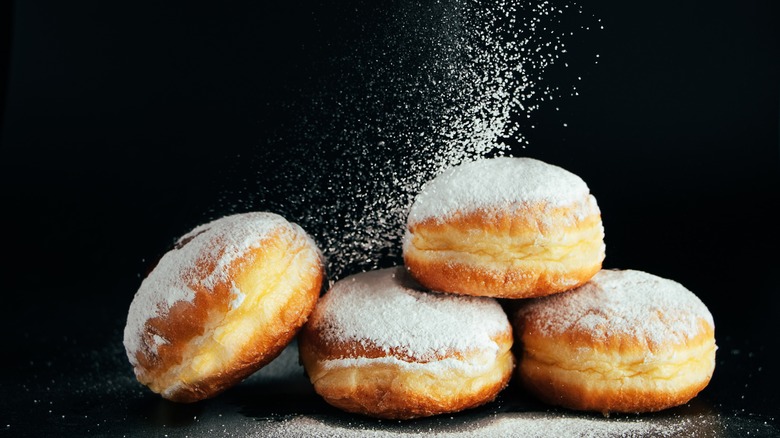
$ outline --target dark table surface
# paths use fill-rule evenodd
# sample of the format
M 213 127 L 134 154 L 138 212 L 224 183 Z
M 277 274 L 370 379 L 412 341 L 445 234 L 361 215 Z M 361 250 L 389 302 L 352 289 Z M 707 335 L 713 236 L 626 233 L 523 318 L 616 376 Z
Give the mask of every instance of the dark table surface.
M 399 263 L 397 234 L 383 235 L 381 208 L 404 205 L 415 167 L 431 163 L 443 149 L 452 163 L 454 149 L 409 148 L 443 132 L 427 116 L 448 98 L 424 88 L 456 78 L 431 74 L 425 52 L 448 48 L 459 28 L 447 13 L 480 10 L 474 2 L 311 2 L 271 6 L 253 2 L 178 7 L 141 2 L 128 5 L 100 2 L 7 2 L 0 11 L 6 59 L 0 170 L 3 230 L 0 329 L 5 334 L 0 363 L 0 436 L 400 436 L 426 433 L 447 436 L 780 436 L 780 363 L 776 333 L 780 307 L 777 208 L 780 197 L 780 24 L 777 1 L 719 1 L 703 5 L 664 1 L 641 5 L 615 1 L 594 4 L 519 2 L 518 21 L 539 18 L 529 40 L 557 59 L 533 88 L 545 91 L 533 111 L 513 115 L 517 129 L 506 153 L 543 159 L 582 176 L 599 202 L 606 232 L 606 267 L 639 269 L 678 281 L 702 298 L 716 322 L 717 365 L 710 385 L 687 405 L 654 414 L 603 417 L 552 408 L 538 403 L 512 384 L 492 403 L 470 411 L 407 422 L 379 421 L 337 412 L 316 396 L 297 362 L 295 343 L 262 371 L 214 399 L 191 405 L 168 403 L 136 382 L 121 344 L 127 309 L 144 275 L 174 239 L 198 224 L 231 212 L 268 209 L 303 223 L 332 257 L 331 280 L 352 272 Z M 387 93 L 368 79 L 389 79 L 397 86 Z M 468 62 L 469 57 L 455 50 L 453 61 Z M 544 16 L 533 3 L 554 12 Z
M 79 309 L 60 308 L 57 313 L 41 311 L 14 320 L 22 325 L 5 349 L 12 353 L 5 359 L 1 383 L 4 395 L 0 404 L 3 420 L 0 434 L 7 436 L 166 436 L 170 437 L 201 436 L 402 436 L 434 433 L 443 436 L 530 436 L 546 437 L 577 436 L 611 437 L 622 436 L 774 437 L 780 435 L 780 422 L 777 416 L 778 358 L 771 340 L 767 338 L 736 338 L 726 333 L 719 333 L 716 371 L 708 387 L 687 405 L 654 414 L 601 416 L 558 409 L 543 405 L 527 395 L 512 382 L 495 401 L 481 407 L 455 414 L 410 421 L 384 421 L 343 413 L 327 405 L 314 392 L 298 362 L 296 343 L 291 344 L 276 360 L 242 383 L 213 399 L 193 404 L 178 404 L 166 401 L 147 390 L 135 381 L 121 346 L 122 307 L 82 303 Z M 41 327 L 40 318 L 51 318 Z

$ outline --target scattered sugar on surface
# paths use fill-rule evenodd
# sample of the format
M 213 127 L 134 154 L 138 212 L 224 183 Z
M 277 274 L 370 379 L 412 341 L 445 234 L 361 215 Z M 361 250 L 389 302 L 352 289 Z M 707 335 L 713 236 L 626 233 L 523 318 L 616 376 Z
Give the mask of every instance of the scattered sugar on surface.
M 590 282 L 573 291 L 537 299 L 520 309 L 521 314 L 532 315 L 546 335 L 555 336 L 570 330 L 580 330 L 592 334 L 597 339 L 605 339 L 618 334 L 628 334 L 640 339 L 646 339 L 651 346 L 669 343 L 677 344 L 693 337 L 699 332 L 702 319 L 714 327 L 712 315 L 700 299 L 680 283 L 637 270 L 605 269 L 596 274 Z
M 509 329 L 508 318 L 497 301 L 489 298 L 457 296 L 426 292 L 409 287 L 411 281 L 404 268 L 396 267 L 355 274 L 336 282 L 317 306 L 310 322 L 321 331 L 322 336 L 335 342 L 348 340 L 360 342 L 388 351 L 392 349 L 419 361 L 431 361 L 454 351 L 494 351 L 499 348 L 490 337 Z
M 175 248 L 164 254 L 156 266 L 142 282 L 130 305 L 124 335 L 124 344 L 131 363 L 136 364 L 136 353 L 142 348 L 150 348 L 154 350 L 156 346 L 168 341 L 162 338 L 154 340 L 154 345 L 145 345 L 143 333 L 146 322 L 150 319 L 163 315 L 176 303 L 180 301 L 191 302 L 196 296 L 191 284 L 196 281 L 207 288 L 223 281 L 227 281 L 225 268 L 252 248 L 261 244 L 264 236 L 276 228 L 289 226 L 287 221 L 281 216 L 273 213 L 251 212 L 226 216 L 198 226 L 180 238 Z M 216 260 L 215 268 L 205 280 L 195 277 L 196 260 Z
M 504 413 L 497 416 L 483 418 L 475 421 L 467 427 L 436 428 L 410 427 L 405 429 L 388 427 L 380 428 L 362 427 L 330 422 L 322 418 L 307 416 L 296 416 L 283 421 L 269 424 L 264 432 L 268 437 L 325 437 L 332 436 L 345 437 L 401 437 L 408 436 L 467 437 L 578 438 L 676 437 L 680 436 L 699 437 L 721 436 L 723 430 L 718 416 L 706 415 L 694 416 L 686 418 L 676 418 L 645 420 L 641 418 L 633 419 L 611 419 L 585 416 L 525 412 L 521 413 Z
M 589 190 L 585 182 L 578 176 L 560 167 L 535 159 L 524 157 L 496 157 L 498 158 L 476 160 L 448 169 L 424 185 L 410 209 L 409 218 L 410 224 L 434 217 L 444 218 L 458 211 L 471 211 L 492 205 L 502 206 L 525 201 L 532 202 L 544 201 L 551 206 L 560 206 L 580 202 L 588 196 Z
M 58 336 L 26 364 L 34 379 L 6 381 L 10 396 L 0 402 L 0 409 L 6 416 L 6 432 L 16 436 L 61 435 L 63 430 L 79 430 L 81 435 L 107 436 L 232 437 L 401 437 L 424 436 L 449 437 L 679 437 L 780 437 L 774 405 L 763 405 L 764 394 L 748 392 L 749 404 L 737 394 L 746 385 L 765 385 L 766 379 L 757 372 L 770 356 L 770 351 L 756 350 L 751 338 L 728 339 L 726 351 L 740 351 L 739 355 L 729 359 L 729 387 L 722 388 L 737 395 L 716 401 L 706 396 L 695 398 L 691 405 L 654 414 L 603 417 L 562 410 L 551 411 L 529 404 L 517 391 L 505 392 L 497 403 L 455 414 L 402 422 L 374 420 L 355 415 L 340 414 L 326 408 L 305 380 L 294 345 L 289 346 L 280 356 L 245 382 L 216 398 L 196 404 L 177 404 L 164 401 L 137 382 L 123 357 L 121 345 L 123 322 L 106 316 L 101 327 L 112 327 L 105 336 L 111 342 L 96 342 L 94 348 L 85 348 L 84 339 L 78 336 Z
M 346 9 L 342 15 L 355 31 L 344 41 L 323 41 L 323 52 L 343 49 L 328 59 L 310 83 L 287 90 L 290 100 L 279 111 L 291 115 L 288 125 L 280 125 L 259 140 L 258 154 L 251 163 L 255 176 L 247 178 L 245 191 L 224 193 L 218 210 L 261 210 L 278 212 L 296 221 L 314 237 L 326 255 L 330 279 L 339 279 L 349 274 L 399 264 L 404 223 L 414 198 L 424 183 L 452 166 L 486 157 L 512 155 L 512 150 L 526 148 L 526 130 L 532 129 L 531 115 L 541 106 L 563 97 L 576 95 L 576 88 L 547 82 L 543 76 L 553 65 L 565 72 L 567 43 L 590 29 L 591 18 L 574 2 L 503 0 L 487 4 L 473 0 L 426 2 L 403 0 L 395 7 Z

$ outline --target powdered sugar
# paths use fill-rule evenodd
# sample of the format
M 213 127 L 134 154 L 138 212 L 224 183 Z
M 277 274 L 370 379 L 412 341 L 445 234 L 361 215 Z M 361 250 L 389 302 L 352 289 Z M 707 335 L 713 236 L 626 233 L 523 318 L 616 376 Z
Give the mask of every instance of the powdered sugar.
M 249 249 L 259 246 L 270 232 L 280 227 L 292 226 L 283 217 L 273 213 L 251 212 L 227 216 L 199 226 L 180 238 L 175 248 L 164 254 L 155 268 L 142 282 L 130 306 L 124 333 L 124 344 L 131 363 L 136 364 L 136 353 L 142 348 L 148 348 L 153 351 L 167 340 L 157 335 L 153 341 L 154 345 L 145 345 L 144 326 L 149 319 L 165 315 L 174 304 L 181 301 L 192 302 L 195 296 L 193 287 L 197 284 L 201 288 L 209 289 L 219 282 L 231 281 L 227 277 L 225 268 L 238 259 L 244 256 Z M 209 260 L 215 262 L 215 268 L 204 279 L 202 271 L 195 275 L 199 260 Z M 239 305 L 241 293 L 233 284 L 234 296 L 233 304 Z
M 231 293 L 233 297 L 230 303 L 230 309 L 232 310 L 238 308 L 247 296 L 237 286 L 233 285 L 231 289 Z
M 694 294 L 679 283 L 637 270 L 611 270 L 605 269 L 596 274 L 591 281 L 575 290 L 537 299 L 521 309 L 520 314 L 532 314 L 535 321 L 539 323 L 545 335 L 555 336 L 571 330 L 588 332 L 597 340 L 607 339 L 614 335 L 626 334 L 647 342 L 651 348 L 669 343 L 679 344 L 699 333 L 702 320 L 714 327 L 712 315 L 702 301 Z
M 418 361 L 433 361 L 455 351 L 498 351 L 498 345 L 490 338 L 509 329 L 508 320 L 503 310 L 496 300 L 490 298 L 458 296 L 415 290 L 415 285 L 403 267 L 394 267 L 352 275 L 336 282 L 321 300 L 311 318 L 311 324 L 321 331 L 323 337 L 332 341 L 354 341 L 389 352 L 393 350 Z
M 721 436 L 725 432 L 721 418 L 712 414 L 702 414 L 681 418 L 672 417 L 647 419 L 641 418 L 608 419 L 594 416 L 577 416 L 546 412 L 511 412 L 472 420 L 467 424 L 462 424 L 460 419 L 435 419 L 413 425 L 395 425 L 391 423 L 373 424 L 356 420 L 350 423 L 333 421 L 312 416 L 294 416 L 281 421 L 269 422 L 264 425 L 263 436 L 293 438 L 297 437 L 388 438 L 429 436 L 442 438 L 485 437 L 555 438 L 678 437 L 704 437 Z
M 225 194 L 220 210 L 236 208 L 270 210 L 294 218 L 315 237 L 326 256 L 331 278 L 338 279 L 357 272 L 396 265 L 401 261 L 401 240 L 410 205 L 424 183 L 452 166 L 486 157 L 507 155 L 525 147 L 535 123 L 531 116 L 539 107 L 576 94 L 577 76 L 566 60 L 568 43 L 590 29 L 593 18 L 573 1 L 492 1 L 458 0 L 439 2 L 402 1 L 390 8 L 376 7 L 377 3 L 327 5 L 328 12 L 343 18 L 339 22 L 351 31 L 345 36 L 341 32 L 335 45 L 345 50 L 335 53 L 326 30 L 321 41 L 313 42 L 311 58 L 333 55 L 315 71 L 328 74 L 308 80 L 306 86 L 283 90 L 291 101 L 278 112 L 295 115 L 283 125 L 260 123 L 274 131 L 259 138 L 258 153 L 250 159 L 233 160 L 236 165 L 246 164 L 254 175 L 239 192 Z M 544 78 L 549 69 L 558 70 L 555 83 Z
M 498 157 L 465 163 L 447 170 L 426 184 L 415 200 L 410 211 L 408 221 L 414 223 L 433 217 L 443 219 L 458 211 L 466 212 L 490 206 L 505 206 L 526 202 L 544 202 L 551 206 L 562 206 L 583 201 L 589 194 L 589 188 L 580 177 L 560 167 L 530 158 Z
M 152 351 L 157 352 L 157 348 L 161 345 L 168 344 L 168 341 L 164 338 L 156 334 L 153 334 L 152 339 L 152 346 L 151 344 Z

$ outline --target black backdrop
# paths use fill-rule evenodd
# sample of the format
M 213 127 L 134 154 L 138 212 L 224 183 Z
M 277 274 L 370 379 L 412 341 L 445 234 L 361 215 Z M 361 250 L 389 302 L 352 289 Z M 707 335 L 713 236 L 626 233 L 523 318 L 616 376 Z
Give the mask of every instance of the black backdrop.
M 327 61 L 347 48 L 343 42 L 363 32 L 354 23 L 370 19 L 373 5 L 351 2 L 269 5 L 259 2 L 175 5 L 146 3 L 36 1 L 5 4 L 1 13 L 8 57 L 2 130 L 3 325 L 14 353 L 8 369 L 21 369 L 29 356 L 44 356 L 43 347 L 59 351 L 53 331 L 79 338 L 84 349 L 112 341 L 146 268 L 179 235 L 199 223 L 226 212 L 222 207 L 254 177 L 248 158 L 261 152 L 264 137 L 289 116 L 280 106 L 290 89 L 304 89 L 325 72 Z M 536 157 L 571 170 L 587 181 L 602 210 L 607 239 L 606 267 L 641 269 L 680 281 L 703 299 L 715 316 L 719 335 L 752 340 L 768 352 L 778 347 L 775 337 L 767 334 L 778 310 L 778 196 L 780 184 L 780 23 L 777 2 L 770 0 L 730 1 L 707 2 L 591 2 L 582 9 L 605 27 L 569 41 L 567 59 L 580 78 L 577 96 L 565 97 L 533 113 L 534 129 L 524 132 L 529 142 L 512 153 Z M 551 68 L 545 79 L 549 83 L 570 81 L 570 74 Z

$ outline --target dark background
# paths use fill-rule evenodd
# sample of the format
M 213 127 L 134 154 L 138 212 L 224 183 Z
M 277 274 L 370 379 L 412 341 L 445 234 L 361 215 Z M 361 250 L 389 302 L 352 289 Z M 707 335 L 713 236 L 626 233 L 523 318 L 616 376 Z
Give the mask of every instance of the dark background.
M 0 26 L 8 69 L 3 69 L 2 138 L 2 326 L 10 359 L 1 364 L 8 379 L 33 379 L 41 372 L 29 364 L 53 360 L 71 350 L 93 351 L 117 340 L 129 303 L 147 268 L 177 237 L 199 223 L 224 213 L 225 195 L 239 189 L 251 174 L 236 163 L 260 152 L 263 138 L 287 115 L 278 108 L 292 84 L 302 88 L 322 74 L 327 60 L 343 51 L 342 37 L 356 31 L 347 24 L 371 16 L 372 5 L 350 2 L 269 5 L 253 2 L 177 6 L 147 3 L 27 1 L 2 3 Z M 721 355 L 748 349 L 764 372 L 752 380 L 741 409 L 771 416 L 778 386 L 776 315 L 780 307 L 777 210 L 780 190 L 780 18 L 775 0 L 664 2 L 591 2 L 582 9 L 601 20 L 604 29 L 569 42 L 568 59 L 582 78 L 577 95 L 533 113 L 535 128 L 527 133 L 528 145 L 513 152 L 561 165 L 586 180 L 602 209 L 607 245 L 606 267 L 640 269 L 680 281 L 699 296 L 714 314 Z M 718 400 L 729 398 L 735 376 L 713 382 Z M 547 81 L 566 81 L 570 78 L 552 69 Z M 125 365 L 119 348 L 117 366 Z

